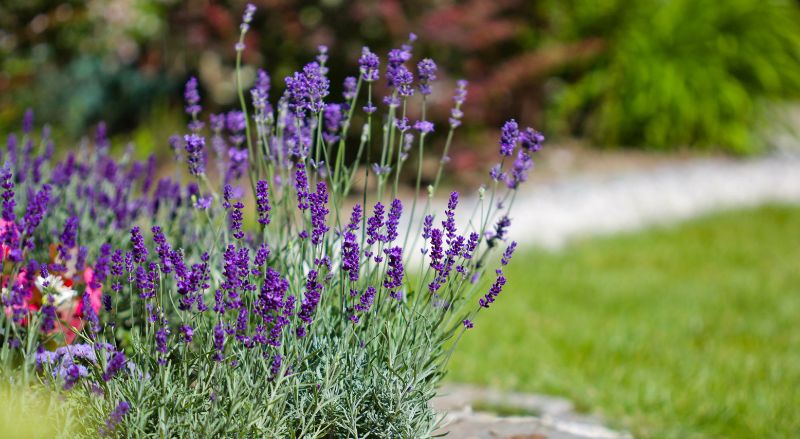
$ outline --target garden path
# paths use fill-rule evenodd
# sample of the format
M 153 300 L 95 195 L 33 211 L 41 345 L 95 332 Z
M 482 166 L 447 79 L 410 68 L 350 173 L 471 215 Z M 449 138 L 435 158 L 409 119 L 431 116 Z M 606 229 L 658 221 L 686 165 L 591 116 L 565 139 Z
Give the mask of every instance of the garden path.
M 568 175 L 547 181 L 530 184 L 518 199 L 512 211 L 513 223 L 510 234 L 522 244 L 531 244 L 552 248 L 559 248 L 575 237 L 623 232 L 659 224 L 666 224 L 695 217 L 718 210 L 748 207 L 774 202 L 800 204 L 800 151 L 780 151 L 763 157 L 747 159 L 705 158 L 687 160 L 619 172 Z

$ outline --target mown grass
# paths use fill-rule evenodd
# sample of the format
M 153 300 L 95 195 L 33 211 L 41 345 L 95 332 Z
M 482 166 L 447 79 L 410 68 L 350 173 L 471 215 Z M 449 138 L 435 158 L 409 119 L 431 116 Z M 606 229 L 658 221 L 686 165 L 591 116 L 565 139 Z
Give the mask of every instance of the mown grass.
M 463 338 L 451 363 L 450 381 L 479 383 L 520 390 L 567 396 L 582 410 L 601 414 L 615 427 L 626 429 L 639 438 L 765 438 L 800 437 L 800 208 L 771 206 L 754 210 L 726 213 L 674 227 L 577 243 L 562 252 L 520 251 L 508 269 L 509 284 L 492 308 L 477 319 L 476 327 Z

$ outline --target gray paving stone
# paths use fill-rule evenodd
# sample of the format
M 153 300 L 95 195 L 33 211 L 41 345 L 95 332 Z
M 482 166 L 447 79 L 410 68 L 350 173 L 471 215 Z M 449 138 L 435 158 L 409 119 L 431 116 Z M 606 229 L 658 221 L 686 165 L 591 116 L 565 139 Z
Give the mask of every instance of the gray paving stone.
M 573 404 L 568 400 L 561 398 L 513 392 L 503 392 L 466 385 L 445 386 L 432 404 L 436 409 L 444 414 L 443 426 L 438 433 L 459 439 L 630 439 L 630 434 L 615 431 L 605 427 L 600 419 L 575 413 Z M 484 411 L 476 411 L 472 407 L 480 407 L 486 410 L 496 407 L 506 410 L 510 409 L 531 414 L 518 416 L 504 416 Z

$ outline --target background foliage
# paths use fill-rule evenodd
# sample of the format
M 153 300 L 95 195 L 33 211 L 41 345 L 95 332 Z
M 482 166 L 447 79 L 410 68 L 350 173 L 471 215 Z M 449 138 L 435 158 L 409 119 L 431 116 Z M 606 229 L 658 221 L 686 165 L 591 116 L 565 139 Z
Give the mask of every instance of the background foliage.
M 686 146 L 726 149 L 738 153 L 751 153 L 765 147 L 765 115 L 778 104 L 797 98 L 800 86 L 800 9 L 794 0 L 732 0 L 724 2 L 679 0 L 595 1 L 578 0 L 424 1 L 261 0 L 245 58 L 249 65 L 266 66 L 275 78 L 284 78 L 294 66 L 311 59 L 318 44 L 328 44 L 333 53 L 342 54 L 331 67 L 334 85 L 354 69 L 359 46 L 366 43 L 381 54 L 412 31 L 420 34 L 420 53 L 440 60 L 445 78 L 466 77 L 472 84 L 467 116 L 493 127 L 514 114 L 553 133 L 584 136 L 597 145 L 668 149 Z M 231 14 L 244 6 L 238 1 L 111 0 L 33 1 L 9 0 L 0 7 L 0 126 L 16 123 L 27 105 L 75 137 L 87 126 L 105 118 L 113 132 L 124 132 L 154 120 L 146 114 L 155 102 L 166 102 L 176 95 L 177 85 L 194 72 L 216 106 L 230 105 L 234 99 L 229 67 L 237 32 L 237 17 Z M 446 121 L 449 92 L 433 95 L 432 117 Z

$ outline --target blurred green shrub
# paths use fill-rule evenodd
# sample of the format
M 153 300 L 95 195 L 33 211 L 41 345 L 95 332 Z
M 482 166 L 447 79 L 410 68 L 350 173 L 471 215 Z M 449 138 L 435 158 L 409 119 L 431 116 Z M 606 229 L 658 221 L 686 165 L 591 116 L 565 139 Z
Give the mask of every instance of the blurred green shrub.
M 589 35 L 600 35 L 606 38 L 606 52 L 573 81 L 569 82 L 555 101 L 556 119 L 564 128 L 586 135 L 599 145 L 624 145 L 662 149 L 685 146 L 723 148 L 736 153 L 753 153 L 765 146 L 764 117 L 770 104 L 800 96 L 800 15 L 797 2 L 773 0 L 692 0 L 610 1 L 602 2 L 575 0 L 552 2 L 553 16 L 563 28 L 562 38 L 585 37 Z
M 800 97 L 800 4 L 794 0 L 497 0 L 250 0 L 259 6 L 244 56 L 248 65 L 268 68 L 274 79 L 274 97 L 282 91 L 282 78 L 313 56 L 318 44 L 327 44 L 336 56 L 331 72 L 356 72 L 359 49 L 365 43 L 382 55 L 413 31 L 421 36 L 414 53 L 435 58 L 441 66 L 440 85 L 431 100 L 430 118 L 446 124 L 453 80 L 464 76 L 471 82 L 466 114 L 472 126 L 495 126 L 513 114 L 554 134 L 585 136 L 597 145 L 665 149 L 684 147 L 724 149 L 736 153 L 753 153 L 766 146 L 765 133 L 776 126 L 764 117 L 776 105 Z M 0 127 L 18 123 L 25 106 L 33 106 L 44 119 L 76 135 L 103 118 L 113 132 L 128 131 L 155 119 L 146 115 L 152 107 L 179 96 L 177 89 L 190 73 L 199 77 L 206 110 L 215 111 L 234 102 L 230 80 L 234 41 L 238 34 L 237 20 L 247 0 L 0 0 Z M 331 77 L 336 95 L 343 77 Z
M 139 0 L 5 0 L 0 3 L 0 131 L 18 122 L 26 107 L 32 107 L 40 117 L 73 138 L 83 134 L 87 126 L 102 120 L 107 121 L 113 131 L 134 128 L 157 99 L 176 90 L 180 81 L 171 80 L 164 69 L 148 56 L 147 44 L 156 44 L 166 29 L 165 17 L 170 1 Z

